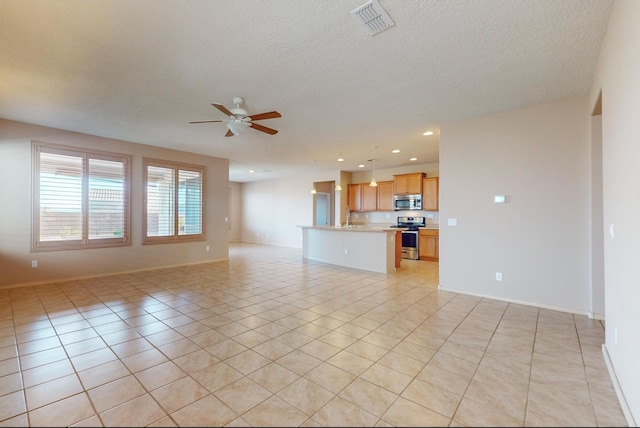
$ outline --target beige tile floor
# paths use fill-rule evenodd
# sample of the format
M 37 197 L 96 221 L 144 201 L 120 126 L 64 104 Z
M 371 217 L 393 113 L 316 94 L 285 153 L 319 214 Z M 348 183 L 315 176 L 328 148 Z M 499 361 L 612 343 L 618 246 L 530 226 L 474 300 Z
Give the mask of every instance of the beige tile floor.
M 302 260 L 300 250 L 251 244 L 231 244 L 229 261 L 0 290 L 0 426 L 626 426 L 625 418 L 617 401 L 602 355 L 603 323 L 582 316 L 439 291 L 437 263 L 403 260 L 399 272 L 383 275 Z

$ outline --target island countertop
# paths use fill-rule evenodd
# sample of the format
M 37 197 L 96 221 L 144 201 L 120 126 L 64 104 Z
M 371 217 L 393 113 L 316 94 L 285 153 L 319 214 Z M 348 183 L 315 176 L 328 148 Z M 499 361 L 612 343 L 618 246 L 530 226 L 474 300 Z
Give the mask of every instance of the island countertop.
M 297 226 L 303 229 L 315 229 L 336 231 L 347 232 L 394 232 L 402 229 L 380 226 L 354 225 L 348 227 L 332 226 L 303 226 Z
M 299 225 L 300 228 L 329 230 L 340 231 L 368 232 L 393 232 L 397 231 L 408 230 L 408 227 L 393 227 L 386 225 L 350 225 L 348 228 L 343 226 L 311 226 Z M 419 229 L 439 230 L 439 225 L 430 224 L 423 227 Z

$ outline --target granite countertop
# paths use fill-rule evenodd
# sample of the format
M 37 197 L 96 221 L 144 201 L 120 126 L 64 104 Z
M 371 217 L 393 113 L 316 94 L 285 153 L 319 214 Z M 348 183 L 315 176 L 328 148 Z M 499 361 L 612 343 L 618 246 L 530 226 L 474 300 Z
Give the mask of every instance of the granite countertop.
M 349 227 L 333 226 L 298 226 L 298 227 L 310 229 L 316 229 L 337 231 L 354 232 L 385 232 L 383 233 L 393 232 L 400 229 L 396 229 L 388 227 L 380 226 L 356 225 L 350 225 Z
M 306 228 L 311 228 L 328 230 L 345 231 L 375 232 L 383 232 L 398 231 L 407 230 L 407 227 L 390 227 L 393 225 L 385 224 L 355 224 L 348 227 L 342 226 L 315 226 L 311 225 L 299 226 L 297 227 Z M 435 224 L 429 224 L 421 228 L 423 229 L 439 230 L 439 225 Z

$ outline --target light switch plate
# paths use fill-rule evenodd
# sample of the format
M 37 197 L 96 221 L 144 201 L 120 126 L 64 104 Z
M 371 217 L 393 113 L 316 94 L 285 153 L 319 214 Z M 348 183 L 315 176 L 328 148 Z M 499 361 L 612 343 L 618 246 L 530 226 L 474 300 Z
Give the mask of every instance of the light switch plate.
M 448 226 L 457 226 L 457 219 L 455 218 L 449 218 L 448 221 Z

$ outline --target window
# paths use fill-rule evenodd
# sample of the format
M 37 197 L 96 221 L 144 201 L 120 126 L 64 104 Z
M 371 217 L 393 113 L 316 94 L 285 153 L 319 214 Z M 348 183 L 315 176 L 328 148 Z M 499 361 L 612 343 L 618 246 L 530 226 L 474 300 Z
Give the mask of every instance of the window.
M 130 156 L 41 143 L 33 143 L 34 163 L 34 202 L 32 251 L 79 249 L 129 245 L 130 181 Z
M 143 210 L 144 228 L 143 244 L 177 242 L 195 240 L 204 240 L 204 228 L 203 221 L 204 215 L 203 192 L 204 175 L 205 167 L 182 164 L 144 158 L 144 178 L 143 183 L 145 194 Z

